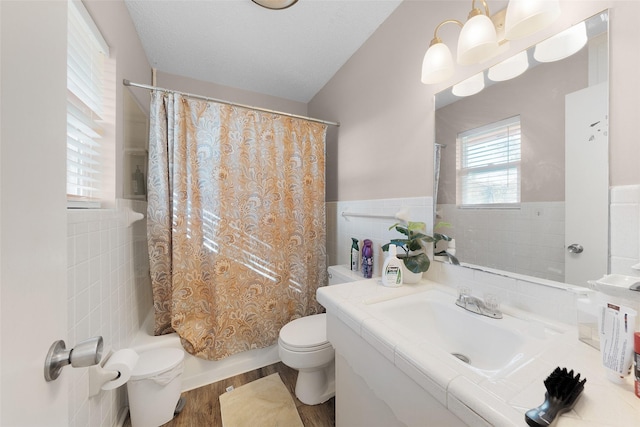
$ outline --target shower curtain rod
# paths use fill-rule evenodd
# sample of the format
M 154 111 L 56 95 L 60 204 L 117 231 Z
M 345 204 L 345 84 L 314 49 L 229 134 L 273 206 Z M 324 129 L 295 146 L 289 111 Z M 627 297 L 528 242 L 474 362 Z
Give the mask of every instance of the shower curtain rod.
M 192 98 L 215 102 L 262 112 L 272 113 L 289 117 L 303 119 L 314 122 L 340 127 L 340 122 L 334 122 L 317 119 L 304 116 L 287 113 L 258 107 L 241 104 L 219 99 L 206 97 L 178 91 L 142 84 L 134 83 L 126 79 L 123 79 L 123 85 L 151 90 L 156 90 L 179 94 Z

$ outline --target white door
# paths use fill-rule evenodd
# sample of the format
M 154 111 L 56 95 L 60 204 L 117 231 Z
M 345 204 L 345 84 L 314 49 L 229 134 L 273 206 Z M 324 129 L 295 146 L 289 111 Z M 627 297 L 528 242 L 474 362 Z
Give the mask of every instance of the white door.
M 565 279 L 567 283 L 587 286 L 587 281 L 598 279 L 608 272 L 608 253 L 609 241 L 608 236 L 609 182 L 608 153 L 608 83 L 604 82 L 573 93 L 566 96 L 565 151 L 566 196 L 565 219 Z
M 40 2 L 0 1 L 0 36 L 1 40 L 0 83 L 0 336 L 0 426 L 68 426 L 68 376 L 64 371 L 57 382 L 46 382 L 44 378 L 44 361 L 50 345 L 56 340 L 65 339 L 67 331 L 66 240 L 65 161 L 66 143 L 66 1 Z

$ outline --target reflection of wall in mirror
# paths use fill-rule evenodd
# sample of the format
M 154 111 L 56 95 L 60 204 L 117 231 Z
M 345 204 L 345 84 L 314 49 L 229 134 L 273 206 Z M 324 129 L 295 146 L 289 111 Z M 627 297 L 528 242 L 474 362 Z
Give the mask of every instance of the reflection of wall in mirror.
M 442 152 L 440 181 L 438 193 L 439 204 L 456 204 L 456 137 L 459 133 L 520 114 L 522 127 L 521 202 L 564 201 L 564 96 L 587 86 L 587 60 L 586 49 L 579 54 L 560 62 L 539 65 L 529 70 L 518 78 L 487 87 L 477 95 L 461 99 L 436 111 L 436 137 L 438 142 L 447 146 Z
M 438 142 L 447 146 L 442 152 L 442 162 L 438 198 L 439 219 L 453 224 L 452 235 L 457 239 L 458 257 L 462 262 L 563 282 L 564 278 L 564 205 L 565 195 L 564 178 L 565 172 L 564 125 L 565 95 L 586 87 L 588 83 L 587 48 L 579 53 L 559 62 L 538 65 L 515 79 L 487 87 L 477 95 L 461 99 L 436 111 L 436 137 Z M 522 129 L 521 194 L 520 208 L 509 210 L 478 210 L 456 209 L 456 137 L 458 133 L 504 119 L 520 114 Z

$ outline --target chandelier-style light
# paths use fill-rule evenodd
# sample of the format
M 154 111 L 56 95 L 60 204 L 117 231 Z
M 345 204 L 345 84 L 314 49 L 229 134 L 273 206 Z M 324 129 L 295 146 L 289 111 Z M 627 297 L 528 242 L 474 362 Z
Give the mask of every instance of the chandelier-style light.
M 294 4 L 299 0 L 251 0 L 255 3 L 261 6 L 270 9 L 277 10 L 286 9 Z
M 500 44 L 507 40 L 524 37 L 542 29 L 551 24 L 560 15 L 559 0 L 511 0 L 507 7 L 504 25 L 506 40 L 498 40 L 498 31 L 490 13 L 486 0 L 480 0 L 484 11 L 476 7 L 476 0 L 472 0 L 471 10 L 465 24 L 457 20 L 445 20 L 436 27 L 433 38 L 423 60 L 421 81 L 426 84 L 436 84 L 447 80 L 453 75 L 455 67 L 450 50 L 438 36 L 438 31 L 444 24 L 453 23 L 459 25 L 462 29 L 459 35 L 457 53 L 457 63 L 461 65 L 470 65 L 482 63 L 493 57 L 497 52 Z

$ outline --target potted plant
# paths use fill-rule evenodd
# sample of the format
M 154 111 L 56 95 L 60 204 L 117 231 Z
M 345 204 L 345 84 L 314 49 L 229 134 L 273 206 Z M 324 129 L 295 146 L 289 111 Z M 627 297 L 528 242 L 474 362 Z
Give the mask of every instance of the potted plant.
M 396 255 L 403 261 L 406 271 L 414 274 L 405 274 L 405 283 L 415 283 L 419 281 L 423 273 L 429 269 L 430 265 L 430 260 L 426 252 L 426 243 L 433 243 L 434 247 L 440 240 L 450 241 L 452 237 L 439 233 L 435 233 L 431 236 L 424 233 L 426 226 L 424 222 L 415 222 L 409 221 L 406 223 L 397 223 L 388 228 L 389 230 L 394 229 L 404 236 L 404 238 L 393 239 L 388 243 L 382 246 L 383 251 L 387 252 L 390 244 L 392 244 L 403 249 L 405 253 Z M 448 223 L 441 222 L 436 225 L 435 229 L 448 226 Z

